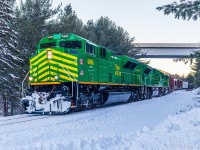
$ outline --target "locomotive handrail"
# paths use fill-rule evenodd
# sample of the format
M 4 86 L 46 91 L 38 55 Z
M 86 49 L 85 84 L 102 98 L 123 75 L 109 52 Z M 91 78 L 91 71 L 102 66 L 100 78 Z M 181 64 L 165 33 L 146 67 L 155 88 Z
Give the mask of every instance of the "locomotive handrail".
M 66 68 L 67 69 L 67 71 L 65 69 L 62 65 L 60 65 L 67 74 L 69 78 L 74 79 L 77 81 L 77 79 L 73 75 L 69 75 L 68 72 L 70 72 L 71 73 L 71 71 L 68 68 Z M 69 71 L 67 72 L 67 71 Z M 73 77 L 73 78 L 72 78 Z
M 29 70 L 22 82 L 22 94 L 21 92 L 22 96 L 23 99 L 24 96 L 24 83 L 26 79 L 27 78 L 30 71 L 31 70 Z
M 142 84 L 147 85 L 147 84 L 143 82 L 142 77 L 141 75 L 136 75 L 141 82 Z
M 74 94 L 74 88 L 73 88 L 73 79 L 75 79 L 76 82 L 76 85 L 77 85 L 77 90 L 78 90 L 78 80 L 73 75 L 69 75 L 68 72 L 70 72 L 71 73 L 71 71 L 68 68 L 66 68 L 67 69 L 67 71 L 65 69 L 62 65 L 60 65 L 63 69 L 67 73 L 68 77 L 72 79 L 72 98 L 74 96 L 73 94 Z M 77 92 L 77 98 L 78 98 L 78 92 Z M 72 77 L 74 78 L 72 79 Z M 69 71 L 67 72 L 67 71 Z

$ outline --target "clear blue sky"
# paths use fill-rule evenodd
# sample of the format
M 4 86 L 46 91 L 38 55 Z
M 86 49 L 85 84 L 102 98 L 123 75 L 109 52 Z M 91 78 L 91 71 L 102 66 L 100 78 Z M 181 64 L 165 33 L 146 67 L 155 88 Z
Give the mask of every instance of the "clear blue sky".
M 156 11 L 156 7 L 173 2 L 175 0 L 114 0 L 57 0 L 53 0 L 53 4 L 58 4 L 62 1 L 63 7 L 67 4 L 71 3 L 72 7 L 76 12 L 79 18 L 83 20 L 84 23 L 91 19 L 96 20 L 102 16 L 107 16 L 119 26 L 120 26 L 127 30 L 131 37 L 135 37 L 135 42 L 141 43 L 145 42 L 152 43 L 152 42 L 157 43 L 161 42 L 168 43 L 172 42 L 175 43 L 196 43 L 200 42 L 200 21 L 192 21 L 194 20 L 186 21 L 174 19 L 174 15 L 168 15 L 170 16 L 163 15 L 163 12 Z

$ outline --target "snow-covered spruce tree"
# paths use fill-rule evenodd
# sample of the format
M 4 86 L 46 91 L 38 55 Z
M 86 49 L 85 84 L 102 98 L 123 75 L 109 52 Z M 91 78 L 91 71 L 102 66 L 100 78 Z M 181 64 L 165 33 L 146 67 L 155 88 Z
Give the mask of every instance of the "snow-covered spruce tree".
M 37 44 L 41 38 L 49 34 L 49 30 L 50 22 L 54 20 L 54 18 L 53 18 L 60 10 L 61 5 L 57 6 L 59 7 L 52 8 L 52 0 L 25 0 L 21 1 L 20 6 L 16 8 L 15 13 L 15 23 L 14 21 L 15 29 L 18 34 L 18 49 L 21 49 L 19 50 L 24 52 L 20 54 L 23 56 L 22 76 L 24 76 L 28 71 L 29 65 L 29 59 L 31 56 L 35 51 Z
M 18 39 L 17 38 L 18 44 L 18 48 L 20 51 L 20 58 L 23 58 L 20 69 L 20 74 L 19 74 L 21 82 L 27 73 L 29 69 L 29 59 L 31 55 L 35 53 L 36 46 L 40 39 L 50 33 L 48 31 L 52 29 L 48 27 L 52 25 L 48 22 L 50 22 L 54 21 L 53 16 L 57 14 L 60 10 L 61 5 L 55 8 L 51 8 L 52 6 L 52 0 L 23 0 L 18 7 L 16 7 L 14 12 L 15 12 L 14 16 L 15 16 L 13 23 L 13 28 L 14 26 L 15 31 L 17 31 Z
M 0 0 L 0 52 L 0 94 L 1 104 L 3 104 L 3 112 L 5 116 L 8 115 L 12 115 L 13 113 L 13 107 L 18 104 L 17 96 L 19 92 L 19 81 L 18 74 L 20 59 L 18 56 L 19 52 L 17 49 L 16 32 L 12 29 L 11 24 L 13 17 L 13 11 L 12 7 L 14 3 L 14 0 Z
M 195 51 L 194 54 L 196 57 L 196 61 L 194 62 L 192 67 L 191 67 L 194 72 L 194 84 L 196 88 L 199 87 L 200 87 L 200 51 Z
M 195 0 L 191 1 L 187 0 L 180 0 L 180 3 L 174 2 L 171 4 L 166 5 L 158 7 L 157 6 L 157 10 L 161 11 L 165 11 L 164 12 L 165 15 L 174 14 L 176 19 L 182 18 L 184 20 L 191 20 L 189 19 L 197 20 L 200 16 L 200 0 Z
M 15 8 L 15 12 L 14 16 L 15 16 L 13 23 L 14 28 L 17 33 L 18 37 L 17 42 L 18 40 L 18 48 L 20 51 L 20 58 L 22 58 L 22 62 L 21 64 L 19 76 L 20 78 L 20 85 L 21 83 L 28 72 L 29 68 L 29 59 L 31 55 L 35 53 L 36 46 L 40 39 L 48 34 L 49 34 L 49 21 L 50 23 L 52 19 L 53 21 L 53 16 L 57 14 L 60 10 L 60 4 L 59 6 L 55 8 L 51 8 L 52 6 L 52 0 L 25 0 L 21 1 L 19 6 Z
M 174 14 L 176 19 L 190 20 L 192 19 L 196 21 L 197 20 L 200 18 L 200 0 L 195 0 L 191 1 L 187 0 L 180 0 L 180 3 L 174 2 L 171 4 L 166 5 L 158 7 L 157 6 L 157 10 L 162 11 L 163 11 L 165 15 Z M 184 58 L 182 58 L 175 61 L 184 61 L 185 63 L 190 62 L 192 62 L 193 57 L 196 57 L 196 61 L 192 68 L 194 72 L 195 70 L 194 77 L 194 83 L 196 87 L 199 87 L 200 85 L 200 52 L 196 51 L 197 52 L 194 52 L 192 57 Z

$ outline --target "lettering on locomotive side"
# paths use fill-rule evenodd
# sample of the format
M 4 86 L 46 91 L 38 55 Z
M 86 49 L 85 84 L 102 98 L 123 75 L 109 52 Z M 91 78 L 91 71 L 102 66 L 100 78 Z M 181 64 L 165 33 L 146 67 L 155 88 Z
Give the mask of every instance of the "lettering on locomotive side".
M 115 71 L 115 76 L 121 76 L 121 72 L 119 71 Z
M 115 65 L 115 70 L 119 71 L 120 70 L 120 66 L 116 64 Z
M 115 76 L 121 76 L 120 66 L 117 64 L 115 64 L 115 68 L 116 72 L 115 70 Z
M 92 59 L 88 59 L 87 61 L 88 65 L 94 65 L 94 60 Z

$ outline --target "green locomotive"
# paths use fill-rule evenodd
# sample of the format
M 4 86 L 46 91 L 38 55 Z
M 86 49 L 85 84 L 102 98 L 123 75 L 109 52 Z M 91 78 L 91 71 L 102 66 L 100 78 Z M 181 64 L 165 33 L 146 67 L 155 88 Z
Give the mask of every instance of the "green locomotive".
M 23 99 L 23 104 L 27 111 L 32 112 L 39 110 L 46 112 L 67 112 L 74 109 L 82 110 L 86 108 L 92 108 L 98 105 L 103 105 L 108 99 L 110 93 L 125 92 L 129 93 L 130 97 L 127 101 L 129 102 L 144 99 L 151 98 L 153 93 L 153 88 L 159 88 L 159 94 L 167 92 L 169 85 L 169 75 L 151 67 L 137 60 L 124 55 L 122 56 L 115 55 L 111 50 L 96 44 L 75 34 L 52 34 L 54 35 L 47 36 L 41 39 L 37 47 L 36 54 L 30 58 L 30 65 L 29 80 L 30 88 Z

